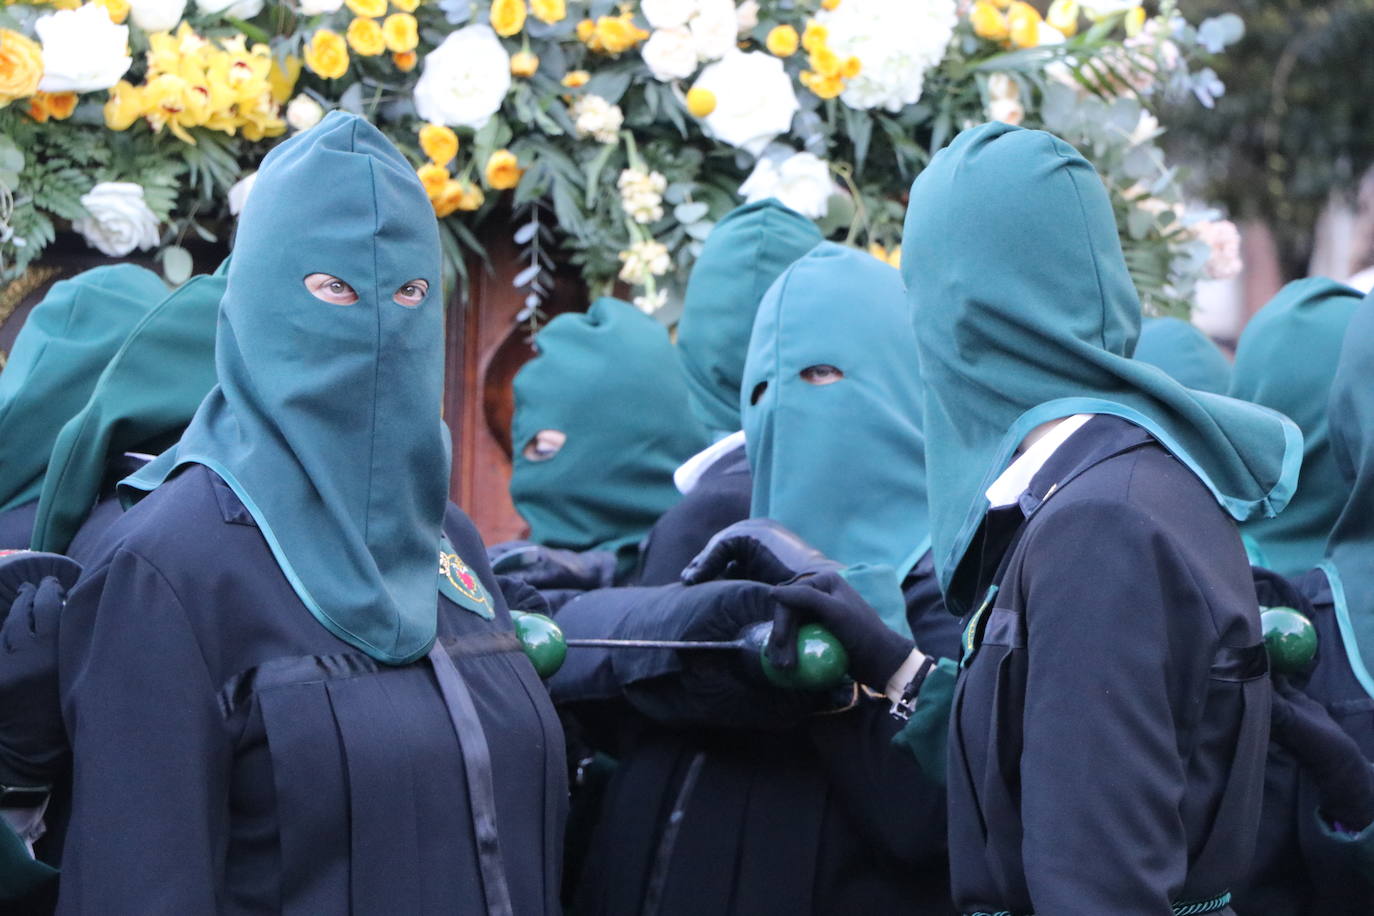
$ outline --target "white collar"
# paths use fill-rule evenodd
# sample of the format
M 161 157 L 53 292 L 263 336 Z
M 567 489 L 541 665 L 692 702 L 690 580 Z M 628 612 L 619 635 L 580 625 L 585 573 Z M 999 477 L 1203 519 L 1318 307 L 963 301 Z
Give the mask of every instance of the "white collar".
M 695 488 L 704 474 L 717 460 L 745 443 L 745 432 L 741 430 L 725 436 L 684 462 L 674 473 L 674 482 L 679 492 L 685 495 Z
M 1094 415 L 1088 414 L 1077 414 L 1058 421 L 1053 427 L 1042 431 L 984 492 L 991 508 L 998 508 L 1015 504 L 1029 486 L 1032 479 L 1061 445 Z

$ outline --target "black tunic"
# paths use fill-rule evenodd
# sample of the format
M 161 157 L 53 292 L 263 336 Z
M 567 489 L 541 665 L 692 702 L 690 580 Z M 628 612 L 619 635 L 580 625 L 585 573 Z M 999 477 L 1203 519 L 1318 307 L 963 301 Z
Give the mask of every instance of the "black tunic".
M 1367 916 L 1374 911 L 1374 825 L 1357 837 L 1339 838 L 1319 819 L 1317 794 L 1309 779 L 1303 778 L 1294 759 L 1286 750 L 1271 743 L 1265 776 L 1265 795 L 1258 842 L 1246 887 L 1236 889 L 1235 910 L 1242 916 Z M 1295 584 L 1309 603 L 1302 610 L 1310 615 L 1318 635 L 1318 653 L 1309 671 L 1288 678 L 1324 706 L 1336 722 L 1359 744 L 1367 760 L 1374 761 L 1374 702 L 1352 673 L 1334 611 L 1331 588 L 1324 572 L 1314 569 Z
M 744 444 L 715 460 L 701 475 L 696 485 L 678 503 L 659 518 L 641 546 L 641 561 L 634 584 L 650 586 L 676 582 L 682 570 L 702 550 L 713 535 L 731 524 L 749 517 L 752 494 L 752 481 Z
M 28 549 L 31 543 L 32 531 L 37 514 L 38 502 L 35 500 L 0 513 L 0 550 Z
M 962 912 L 1169 914 L 1171 903 L 1201 903 L 1225 894 L 1242 878 L 1253 847 L 1262 791 L 1269 689 L 1250 570 L 1235 526 L 1199 479 L 1137 426 L 1099 415 L 1071 436 L 1036 474 L 1019 505 L 991 511 L 971 552 L 973 577 L 962 566 L 954 585 L 989 597 L 970 617 L 963 642 L 973 649 L 957 684 L 951 721 L 949 769 L 950 853 L 954 899 Z
M 439 597 L 439 642 L 469 690 L 477 721 L 451 711 L 437 653 L 408 666 L 384 667 L 333 636 L 311 616 L 283 576 L 249 513 L 220 477 L 194 465 L 127 512 L 109 532 L 65 609 L 58 648 L 64 715 L 74 754 L 72 822 L 63 858 L 59 911 L 203 913 L 485 913 L 473 811 L 494 800 L 500 850 L 485 861 L 503 865 L 515 914 L 555 913 L 566 790 L 561 730 L 545 691 L 513 637 L 510 619 L 473 525 L 451 506 L 444 531 L 492 596 L 494 621 Z M 467 789 L 482 768 L 480 744 L 486 746 L 495 790 L 487 796 Z

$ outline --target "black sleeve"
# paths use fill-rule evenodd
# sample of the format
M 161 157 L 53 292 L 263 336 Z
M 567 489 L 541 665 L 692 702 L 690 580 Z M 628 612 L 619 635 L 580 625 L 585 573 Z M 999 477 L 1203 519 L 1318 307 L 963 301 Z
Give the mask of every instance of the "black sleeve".
M 649 586 L 675 583 L 688 563 L 703 549 L 714 534 L 734 523 L 750 517 L 751 479 L 747 473 L 730 473 L 704 480 L 657 521 L 646 538 L 641 549 L 641 560 L 635 584 Z

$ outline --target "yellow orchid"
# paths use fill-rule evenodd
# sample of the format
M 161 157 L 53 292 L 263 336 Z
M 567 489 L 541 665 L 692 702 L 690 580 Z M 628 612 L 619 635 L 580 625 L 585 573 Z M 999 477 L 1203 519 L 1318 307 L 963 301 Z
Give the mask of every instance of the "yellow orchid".
M 124 80 L 120 80 L 116 85 L 109 90 L 109 96 L 103 109 L 105 124 L 111 130 L 122 131 L 127 129 L 143 115 L 146 106 L 143 90 Z

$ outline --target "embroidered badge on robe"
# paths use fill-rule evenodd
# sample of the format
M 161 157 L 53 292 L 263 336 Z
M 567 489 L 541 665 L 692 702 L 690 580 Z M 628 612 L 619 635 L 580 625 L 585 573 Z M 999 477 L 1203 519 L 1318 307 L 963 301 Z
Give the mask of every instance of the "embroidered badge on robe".
M 489 620 L 494 619 L 494 609 L 490 595 L 478 577 L 456 552 L 448 538 L 444 535 L 441 539 L 439 550 L 438 586 L 439 592 L 461 607 Z

